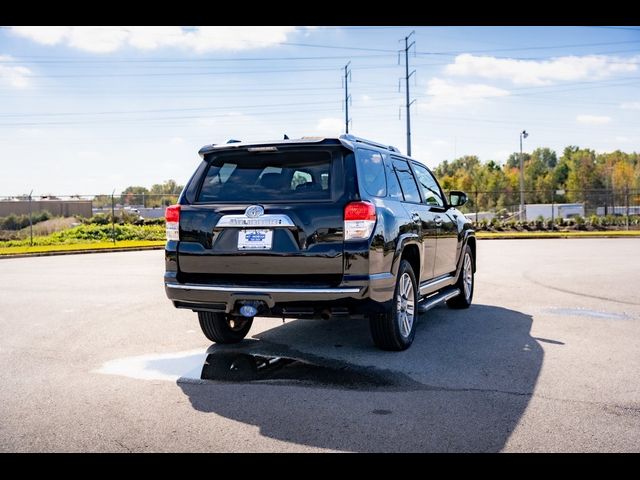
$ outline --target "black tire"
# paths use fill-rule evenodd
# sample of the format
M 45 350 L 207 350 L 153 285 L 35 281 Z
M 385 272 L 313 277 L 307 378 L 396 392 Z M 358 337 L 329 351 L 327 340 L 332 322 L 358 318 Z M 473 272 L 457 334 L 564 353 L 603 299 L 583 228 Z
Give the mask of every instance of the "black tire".
M 389 311 L 381 314 L 374 314 L 369 317 L 371 335 L 376 346 L 380 349 L 394 351 L 399 351 L 407 349 L 414 340 L 418 315 L 418 295 L 417 284 L 413 270 L 410 264 L 407 260 L 401 260 L 397 276 L 392 305 Z M 403 320 L 402 313 L 408 313 L 409 301 L 404 303 L 404 312 L 399 295 L 402 281 L 406 282 L 405 273 L 411 279 L 411 289 L 413 296 L 413 315 L 409 330 Z
M 475 283 L 473 268 L 474 260 L 472 251 L 470 246 L 466 244 L 463 256 L 462 265 L 458 279 L 455 286 L 462 293 L 446 301 L 449 308 L 456 309 L 462 309 L 469 308 L 472 302 Z M 465 278 L 470 279 L 471 284 L 469 290 L 465 290 Z
M 242 341 L 248 333 L 252 325 L 253 318 L 235 317 L 222 313 L 206 312 L 198 312 L 200 326 L 205 336 L 212 341 L 221 344 L 233 344 Z

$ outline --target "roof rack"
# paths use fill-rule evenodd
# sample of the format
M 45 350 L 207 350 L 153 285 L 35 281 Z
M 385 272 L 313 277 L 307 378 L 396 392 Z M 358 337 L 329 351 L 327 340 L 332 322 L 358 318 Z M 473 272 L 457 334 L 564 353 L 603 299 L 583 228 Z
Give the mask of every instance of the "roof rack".
M 342 134 L 339 138 L 353 142 L 362 143 L 392 151 L 398 153 L 400 153 L 399 149 L 393 146 L 381 144 L 373 141 L 362 138 L 349 134 Z

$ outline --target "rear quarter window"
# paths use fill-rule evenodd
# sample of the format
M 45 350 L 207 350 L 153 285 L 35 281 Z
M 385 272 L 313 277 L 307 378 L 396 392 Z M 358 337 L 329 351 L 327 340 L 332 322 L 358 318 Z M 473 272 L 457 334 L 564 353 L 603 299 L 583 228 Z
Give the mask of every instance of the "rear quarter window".
M 376 151 L 368 149 L 360 148 L 357 152 L 357 166 L 359 182 L 364 188 L 368 194 L 377 197 L 385 197 L 387 194 L 387 187 L 385 173 L 385 168 L 382 154 Z

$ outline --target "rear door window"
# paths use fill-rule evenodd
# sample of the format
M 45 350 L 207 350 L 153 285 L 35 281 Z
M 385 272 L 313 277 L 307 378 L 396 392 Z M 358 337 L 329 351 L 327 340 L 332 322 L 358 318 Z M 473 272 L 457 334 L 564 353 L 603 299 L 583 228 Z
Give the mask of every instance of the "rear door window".
M 394 157 L 392 162 L 394 171 L 398 179 L 406 202 L 417 203 L 421 203 L 421 199 L 415 179 L 407 161 Z
M 332 170 L 332 154 L 327 151 L 294 151 L 290 152 L 265 153 L 243 152 L 223 153 L 215 156 L 211 159 L 197 199 L 198 202 L 245 202 L 250 203 L 307 200 L 323 200 L 331 198 Z

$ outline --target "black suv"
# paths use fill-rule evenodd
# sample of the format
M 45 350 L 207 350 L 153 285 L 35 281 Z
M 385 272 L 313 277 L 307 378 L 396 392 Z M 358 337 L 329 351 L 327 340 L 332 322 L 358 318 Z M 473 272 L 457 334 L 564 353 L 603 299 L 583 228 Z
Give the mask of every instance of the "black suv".
M 202 330 L 208 339 L 220 343 L 236 343 L 246 337 L 255 316 L 310 318 L 368 316 L 373 342 L 385 350 L 403 350 L 410 346 L 415 336 L 417 315 L 445 301 L 451 308 L 467 308 L 472 303 L 477 239 L 469 221 L 457 208 L 468 200 L 464 192 L 452 191 L 447 199 L 430 170 L 422 164 L 399 153 L 398 149 L 349 135 L 334 138 L 308 138 L 256 143 L 236 142 L 206 146 L 198 152 L 204 159 L 181 193 L 178 204 L 166 208 L 167 229 L 165 291 L 176 307 L 197 311 Z

